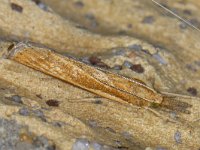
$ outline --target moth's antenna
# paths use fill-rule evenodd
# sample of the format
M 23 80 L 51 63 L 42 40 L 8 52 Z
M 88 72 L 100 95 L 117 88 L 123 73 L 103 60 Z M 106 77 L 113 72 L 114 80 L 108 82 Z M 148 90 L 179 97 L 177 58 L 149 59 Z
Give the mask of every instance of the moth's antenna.
M 169 9 L 158 2 L 154 0 L 150 0 L 158 6 L 162 8 L 168 12 L 176 17 L 180 20 L 182 21 L 193 28 L 194 29 L 200 32 L 200 29 L 195 26 L 188 21 L 184 19 Z

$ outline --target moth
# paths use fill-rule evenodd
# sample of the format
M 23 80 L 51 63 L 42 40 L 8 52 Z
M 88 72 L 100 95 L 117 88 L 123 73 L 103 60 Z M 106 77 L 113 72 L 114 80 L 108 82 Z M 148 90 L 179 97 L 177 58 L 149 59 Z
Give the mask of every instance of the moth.
M 180 101 L 168 95 L 162 94 L 147 86 L 143 83 L 136 79 L 131 79 L 105 70 L 88 65 L 69 57 L 66 57 L 48 49 L 34 46 L 30 44 L 24 43 L 21 42 L 15 45 L 8 53 L 7 58 L 8 58 L 22 64 L 39 71 L 57 78 L 71 84 L 89 91 L 106 98 L 120 102 L 126 102 L 135 105 L 139 106 L 158 107 L 158 106 L 173 110 L 189 113 L 187 108 L 192 107 L 188 104 Z

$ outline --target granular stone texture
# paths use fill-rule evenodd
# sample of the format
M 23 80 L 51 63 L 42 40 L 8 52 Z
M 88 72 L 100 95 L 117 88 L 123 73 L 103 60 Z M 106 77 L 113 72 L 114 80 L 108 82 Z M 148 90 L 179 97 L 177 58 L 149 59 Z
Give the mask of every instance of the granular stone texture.
M 49 143 L 48 139 L 42 136 L 32 136 L 30 141 L 27 141 L 23 139 L 22 134 L 26 134 L 30 136 L 31 136 L 31 133 L 27 131 L 27 133 L 22 133 L 23 130 L 27 130 L 27 127 L 17 124 L 16 121 L 12 120 L 8 120 L 0 118 L 0 149 L 3 150 L 55 150 L 55 146 Z

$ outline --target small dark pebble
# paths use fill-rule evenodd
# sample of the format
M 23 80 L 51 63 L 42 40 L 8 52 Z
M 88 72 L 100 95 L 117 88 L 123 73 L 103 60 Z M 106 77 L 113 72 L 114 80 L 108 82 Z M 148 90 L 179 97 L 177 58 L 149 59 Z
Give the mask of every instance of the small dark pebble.
M 67 124 L 65 122 L 57 121 L 56 122 L 52 122 L 52 126 L 53 125 L 57 127 L 61 127 Z
M 36 3 L 34 4 L 38 4 L 37 5 L 41 3 L 41 1 L 39 0 L 31 0 Z
M 187 90 L 187 92 L 194 96 L 198 95 L 197 94 L 197 89 L 193 87 L 189 87 Z
M 41 2 L 41 0 L 32 0 L 38 7 L 45 11 L 48 11 L 48 6 Z
M 83 30 L 87 30 L 87 28 L 85 26 L 81 25 L 75 25 L 75 27 Z
M 113 129 L 109 127 L 106 127 L 106 130 L 112 133 L 116 133 L 117 132 Z
M 151 52 L 150 54 L 149 50 L 145 49 L 142 49 L 142 53 L 143 52 L 151 56 Z
M 20 109 L 19 110 L 19 114 L 25 116 L 29 116 L 30 115 L 30 111 L 26 108 L 24 107 Z
M 9 51 L 16 45 L 12 44 L 10 45 L 9 46 L 7 49 Z
M 110 67 L 104 63 L 102 62 L 98 63 L 95 65 L 101 68 L 109 69 Z
M 110 67 L 101 61 L 101 59 L 95 56 L 91 56 L 89 59 L 89 62 L 93 65 L 103 68 L 109 69 Z
M 143 73 L 144 71 L 144 69 L 141 64 L 135 64 L 131 66 L 130 69 L 138 73 Z
M 78 1 L 73 4 L 78 8 L 83 8 L 84 7 L 84 3 L 82 1 Z
M 190 10 L 186 9 L 182 11 L 184 12 L 183 13 L 187 15 L 192 15 L 192 12 Z
M 92 65 L 95 65 L 101 62 L 101 59 L 95 56 L 91 56 L 89 59 L 89 60 Z
M 11 6 L 12 10 L 16 11 L 20 13 L 22 13 L 23 9 L 24 8 L 19 5 L 14 3 L 11 3 Z
M 23 103 L 20 96 L 16 95 L 14 95 L 9 99 L 11 100 L 17 103 L 23 104 L 21 103 Z
M 36 94 L 37 97 L 41 99 L 42 99 L 42 98 L 41 94 Z
M 58 107 L 59 105 L 59 101 L 52 99 L 47 101 L 46 100 L 46 104 L 49 106 Z
M 95 100 L 94 103 L 97 104 L 101 104 L 104 103 L 100 100 Z
M 142 23 L 147 24 L 152 24 L 155 20 L 153 16 L 148 16 L 144 18 L 142 22 Z
M 127 28 L 131 29 L 133 27 L 132 24 L 128 24 L 127 27 Z
M 116 65 L 111 69 L 118 70 L 122 70 L 122 66 L 120 65 Z

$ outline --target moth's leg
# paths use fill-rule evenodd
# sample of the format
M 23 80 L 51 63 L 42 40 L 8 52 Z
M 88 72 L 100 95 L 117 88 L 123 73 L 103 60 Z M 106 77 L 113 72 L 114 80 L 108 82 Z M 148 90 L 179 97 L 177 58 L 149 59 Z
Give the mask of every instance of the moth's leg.
M 145 107 L 143 108 L 149 111 L 158 117 L 166 121 L 169 121 L 175 123 L 180 123 L 180 122 L 172 119 L 168 116 L 165 116 L 154 109 L 149 107 Z
M 101 101 L 105 98 L 99 97 L 86 97 L 84 98 L 79 98 L 71 99 L 67 99 L 68 102 L 73 103 L 103 103 Z
M 195 97 L 187 95 L 183 95 L 174 93 L 165 92 L 161 92 L 161 94 L 168 95 L 168 96 L 172 96 L 176 97 L 180 99 L 182 98 L 193 99 L 199 99 L 200 101 L 200 98 L 199 97 Z
M 192 132 L 194 128 L 192 124 L 186 120 L 185 119 L 177 118 L 177 120 L 175 120 L 171 118 L 169 117 L 171 116 L 167 116 L 163 115 L 154 109 L 147 107 L 144 108 L 146 109 L 155 115 L 164 120 L 168 122 L 177 123 L 178 124 L 182 124 L 183 126 L 183 123 L 186 127 L 190 128 L 190 129 Z M 196 120 L 197 121 L 199 121 L 200 119 L 200 118 Z

